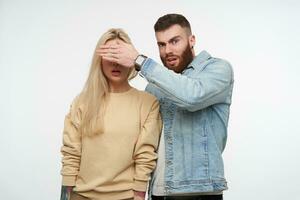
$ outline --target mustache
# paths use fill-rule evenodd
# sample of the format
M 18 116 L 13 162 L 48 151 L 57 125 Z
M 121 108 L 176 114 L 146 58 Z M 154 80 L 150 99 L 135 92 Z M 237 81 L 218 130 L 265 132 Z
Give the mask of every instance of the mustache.
M 170 54 L 166 54 L 165 58 L 175 57 L 179 57 L 179 56 L 172 53 Z
M 170 55 L 167 55 L 162 59 L 166 61 L 167 60 L 169 60 L 172 59 L 170 60 L 175 59 L 179 59 L 180 57 L 180 56 L 172 54 L 168 54 Z

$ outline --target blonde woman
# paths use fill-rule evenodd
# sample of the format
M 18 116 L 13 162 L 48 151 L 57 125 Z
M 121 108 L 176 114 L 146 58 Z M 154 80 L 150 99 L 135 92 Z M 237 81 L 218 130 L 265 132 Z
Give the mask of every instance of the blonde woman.
M 100 200 L 139 199 L 144 199 L 146 189 L 150 174 L 153 170 L 155 166 L 157 157 L 156 153 L 161 127 L 161 121 L 159 111 L 159 104 L 155 97 L 147 93 L 131 87 L 128 81 L 136 76 L 136 71 L 132 68 L 127 68 L 101 58 L 96 51 L 100 45 L 117 45 L 120 41 L 131 44 L 131 42 L 127 34 L 121 29 L 111 29 L 102 35 L 96 47 L 87 81 L 83 90 L 75 99 L 72 104 L 69 112 L 65 119 L 63 138 L 63 145 L 61 151 L 63 156 L 62 163 L 62 185 L 61 200 L 89 200 L 87 199 Z

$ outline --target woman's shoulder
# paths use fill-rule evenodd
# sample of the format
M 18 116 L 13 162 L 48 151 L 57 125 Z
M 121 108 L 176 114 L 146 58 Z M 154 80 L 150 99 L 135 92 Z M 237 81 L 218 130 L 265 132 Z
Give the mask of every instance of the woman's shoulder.
M 158 100 L 157 99 L 154 95 L 153 95 L 150 93 L 145 91 L 139 90 L 135 88 L 135 91 L 138 97 L 144 102 L 152 102 L 152 103 Z
M 155 96 L 148 92 L 144 91 L 143 91 L 136 89 L 136 93 L 139 98 L 139 108 L 141 112 L 141 117 L 142 121 L 144 121 L 150 113 L 155 112 L 153 113 L 158 113 L 159 111 L 159 102 Z
M 78 95 L 74 97 L 72 101 L 70 106 L 72 110 L 76 112 L 80 111 L 81 112 L 83 111 L 85 107 L 82 96 L 80 95 L 82 94 L 78 94 Z

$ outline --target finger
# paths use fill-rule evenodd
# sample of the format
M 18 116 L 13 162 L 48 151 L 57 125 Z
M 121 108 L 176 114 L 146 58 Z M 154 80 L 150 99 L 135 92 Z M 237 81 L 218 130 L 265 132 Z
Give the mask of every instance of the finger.
M 109 53 L 106 51 L 101 51 L 97 50 L 95 51 L 96 55 L 104 56 L 105 55 Z
M 114 57 L 108 56 L 102 56 L 102 59 L 112 62 L 118 63 L 118 59 Z
M 100 44 L 99 49 L 109 49 L 110 47 L 110 45 L 101 45 Z
M 103 56 L 108 56 L 111 54 L 107 51 L 96 51 L 96 53 L 95 51 L 96 55 Z
M 100 44 L 99 49 L 115 49 L 119 48 L 119 45 L 113 44 L 111 45 L 101 45 Z
M 110 50 L 108 49 L 96 49 L 95 52 L 97 54 L 110 54 Z
M 106 49 L 98 49 L 97 48 L 96 53 L 109 53 L 114 54 L 118 54 L 122 51 L 119 49 L 108 49 L 104 48 Z
M 96 51 L 96 55 L 103 57 L 108 58 L 118 59 L 119 57 L 119 55 L 118 54 L 108 53 L 99 52 L 98 54 Z

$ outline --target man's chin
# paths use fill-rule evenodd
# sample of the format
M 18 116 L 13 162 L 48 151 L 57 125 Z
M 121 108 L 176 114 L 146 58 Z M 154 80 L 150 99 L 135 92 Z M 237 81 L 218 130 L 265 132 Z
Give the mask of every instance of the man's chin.
M 174 69 L 178 67 L 178 64 L 166 64 L 165 66 L 170 69 Z
M 165 67 L 167 67 L 167 68 L 174 71 L 176 68 L 176 66 L 171 66 L 169 65 Z
M 172 70 L 176 72 L 176 68 L 177 69 L 179 65 L 176 63 L 175 63 L 171 65 L 166 62 L 162 63 L 164 64 L 164 66 L 170 70 Z

